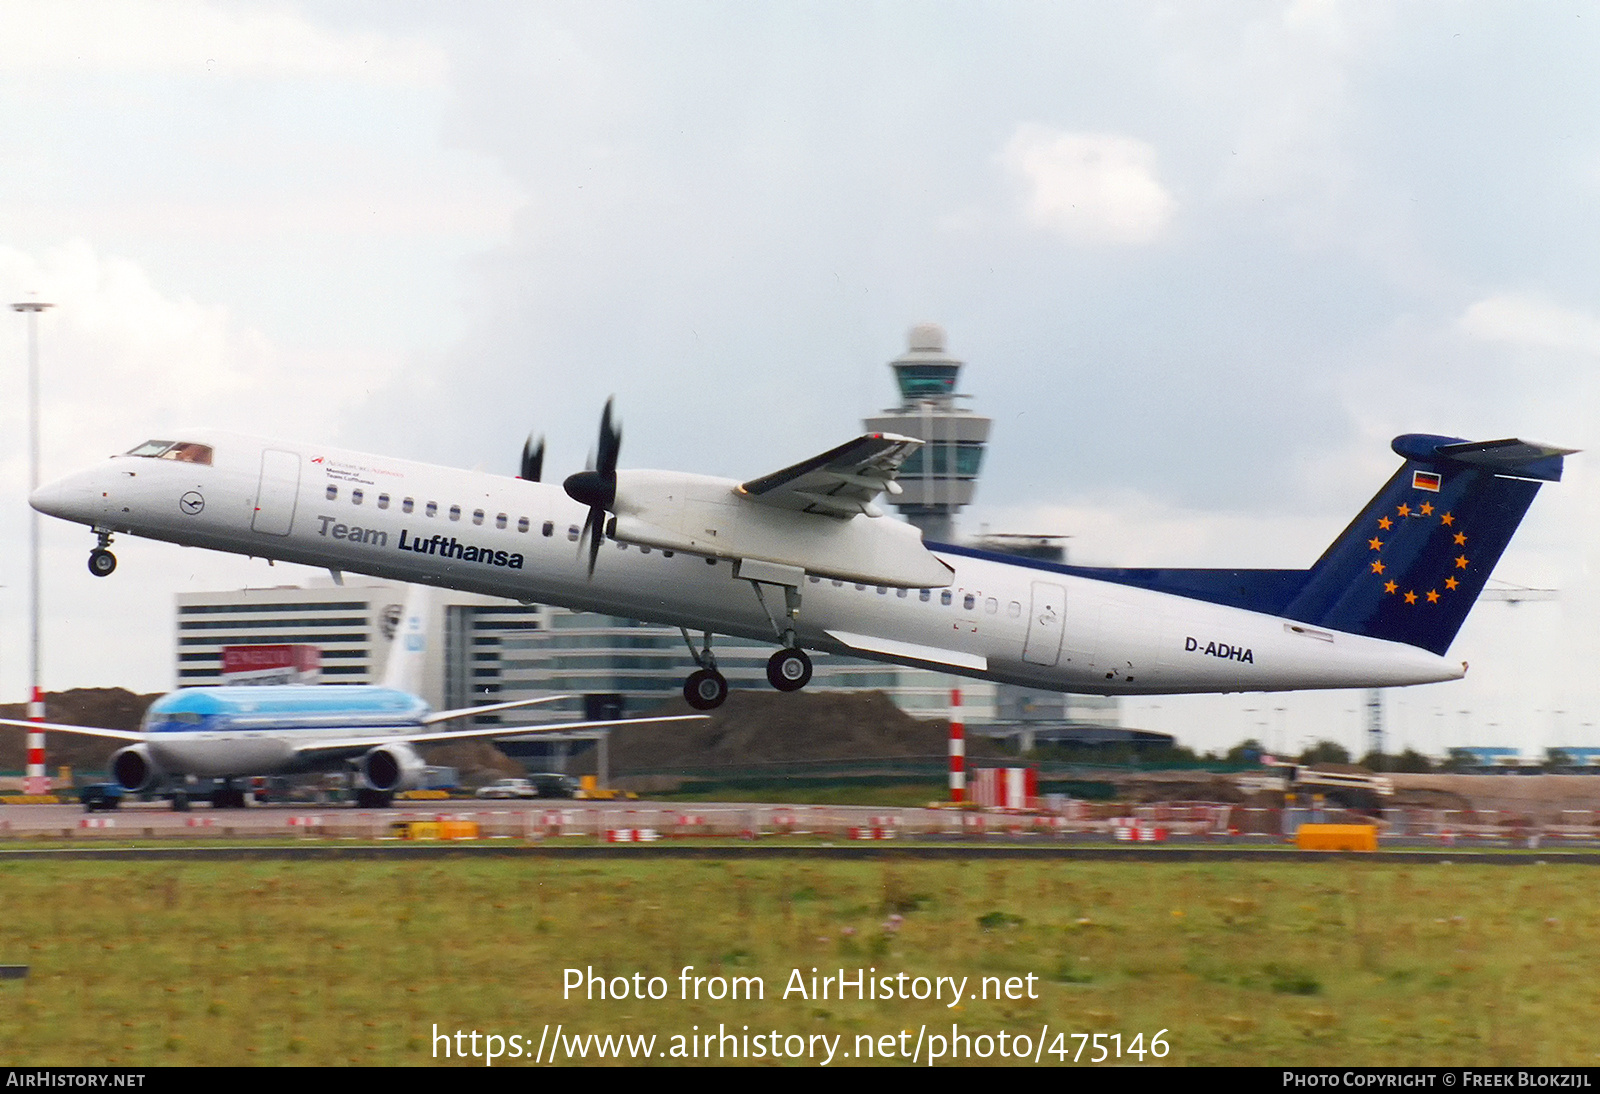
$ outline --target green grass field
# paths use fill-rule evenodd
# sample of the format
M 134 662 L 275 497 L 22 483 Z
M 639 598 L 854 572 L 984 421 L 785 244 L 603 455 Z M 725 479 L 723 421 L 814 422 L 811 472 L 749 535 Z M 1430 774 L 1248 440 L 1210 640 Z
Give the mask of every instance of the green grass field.
M 1591 982 L 1600 946 L 1600 913 L 1589 868 L 1299 863 L 1142 864 L 741 861 L 438 860 L 419 863 L 118 863 L 45 861 L 1 864 L 0 963 L 31 966 L 27 980 L 0 982 L 3 1065 L 420 1064 L 436 1062 L 434 1032 L 496 1034 L 531 1056 L 542 1032 L 656 1035 L 653 1056 L 688 1049 L 683 1034 L 776 1032 L 786 1046 L 837 1037 L 835 1065 L 858 1062 L 860 1038 L 910 1033 L 897 1052 L 923 1034 L 990 1036 L 991 1064 L 1003 1064 L 995 1034 L 1025 1034 L 1047 1064 L 1096 1051 L 1071 1034 L 1121 1034 L 1120 1047 L 1145 1049 L 1161 1029 L 1170 1064 L 1594 1064 L 1600 1057 L 1600 1004 Z M 808 983 L 812 972 L 966 978 L 971 993 L 989 976 L 1023 998 L 928 1001 L 782 997 L 795 968 Z M 605 977 L 659 976 L 665 1000 L 563 999 L 563 969 L 591 967 Z M 682 966 L 700 977 L 759 977 L 765 998 L 680 1000 Z

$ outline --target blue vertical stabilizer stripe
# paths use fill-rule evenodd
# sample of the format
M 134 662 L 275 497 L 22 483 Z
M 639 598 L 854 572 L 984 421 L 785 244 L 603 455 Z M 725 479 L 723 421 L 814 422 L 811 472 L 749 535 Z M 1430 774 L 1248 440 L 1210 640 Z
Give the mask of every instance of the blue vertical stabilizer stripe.
M 1312 568 L 1304 587 L 1284 611 L 1287 616 L 1319 626 L 1413 645 L 1441 655 L 1447 650 L 1540 487 L 1539 481 L 1502 476 L 1448 459 L 1431 461 L 1409 460 Z M 1416 472 L 1438 476 L 1438 490 L 1418 489 Z

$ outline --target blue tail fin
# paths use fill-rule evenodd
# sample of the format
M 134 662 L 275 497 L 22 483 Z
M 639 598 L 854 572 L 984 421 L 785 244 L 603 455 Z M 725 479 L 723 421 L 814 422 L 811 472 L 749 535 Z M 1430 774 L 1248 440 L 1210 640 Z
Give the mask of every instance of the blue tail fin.
M 1543 481 L 1560 481 L 1564 455 L 1572 451 L 1514 440 L 1469 442 L 1456 438 L 1411 434 L 1396 438 L 1392 448 L 1407 461 L 1318 560 L 1281 614 L 1318 626 L 1411 644 L 1442 655 L 1448 648 Z
M 1407 461 L 1309 570 L 1108 568 L 1029 562 L 1032 567 L 1144 588 L 1293 619 L 1315 626 L 1405 643 L 1444 655 L 1543 481 L 1560 481 L 1564 456 L 1575 451 L 1511 439 L 1483 442 L 1411 433 L 1394 439 L 1393 449 Z M 984 552 L 939 545 L 940 551 L 984 557 Z

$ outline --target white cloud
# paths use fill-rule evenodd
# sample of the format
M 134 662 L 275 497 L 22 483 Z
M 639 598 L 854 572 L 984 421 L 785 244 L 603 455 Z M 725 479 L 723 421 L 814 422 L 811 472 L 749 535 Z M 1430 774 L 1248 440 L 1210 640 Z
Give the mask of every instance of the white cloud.
M 218 77 L 260 76 L 329 77 L 365 83 L 412 85 L 441 83 L 447 70 L 444 51 L 415 37 L 397 38 L 375 32 L 339 33 L 314 25 L 290 8 L 221 6 L 196 0 L 53 0 L 49 3 L 10 2 L 0 6 L 0 39 L 9 47 L 0 54 L 0 72 L 188 73 Z
M 65 473 L 87 460 L 121 450 L 145 438 L 145 433 L 190 425 L 328 436 L 342 415 L 383 382 L 396 363 L 357 353 L 285 353 L 260 331 L 238 325 L 225 307 L 165 293 L 139 264 L 125 258 L 101 255 L 81 240 L 35 256 L 10 248 L 0 248 L 0 288 L 10 293 L 6 300 L 26 300 L 31 291 L 54 306 L 40 318 L 43 461 L 46 475 Z M 8 384 L 1 421 L 14 437 L 23 434 L 21 377 Z M 11 455 L 6 479 L 20 487 L 20 448 Z
M 1151 243 L 1166 229 L 1177 204 L 1155 175 L 1155 148 L 1144 142 L 1116 134 L 1066 132 L 1027 122 L 1019 127 L 1002 154 L 1007 169 L 1026 186 L 1026 217 L 1034 226 L 1060 234 L 1076 243 L 1126 245 Z
M 1457 321 L 1459 328 L 1472 337 L 1486 341 L 1510 343 L 1523 346 L 1600 356 L 1600 319 L 1587 313 L 1565 308 L 1536 296 L 1510 293 L 1491 296 L 1470 305 Z

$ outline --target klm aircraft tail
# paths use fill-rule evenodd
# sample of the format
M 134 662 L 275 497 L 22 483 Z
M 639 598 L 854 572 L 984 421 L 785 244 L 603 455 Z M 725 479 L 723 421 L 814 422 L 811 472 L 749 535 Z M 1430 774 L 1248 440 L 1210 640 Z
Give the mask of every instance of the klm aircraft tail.
M 404 608 L 391 642 L 384 673 L 383 686 L 415 695 L 422 692 L 426 652 L 427 617 L 431 604 L 431 589 L 426 586 L 413 584 L 409 586 Z
M 1543 482 L 1560 480 L 1567 450 L 1513 439 L 1481 442 L 1412 433 L 1396 438 L 1392 448 L 1407 461 L 1313 566 L 1304 584 L 1281 613 L 1317 626 L 1406 643 L 1444 655 Z

